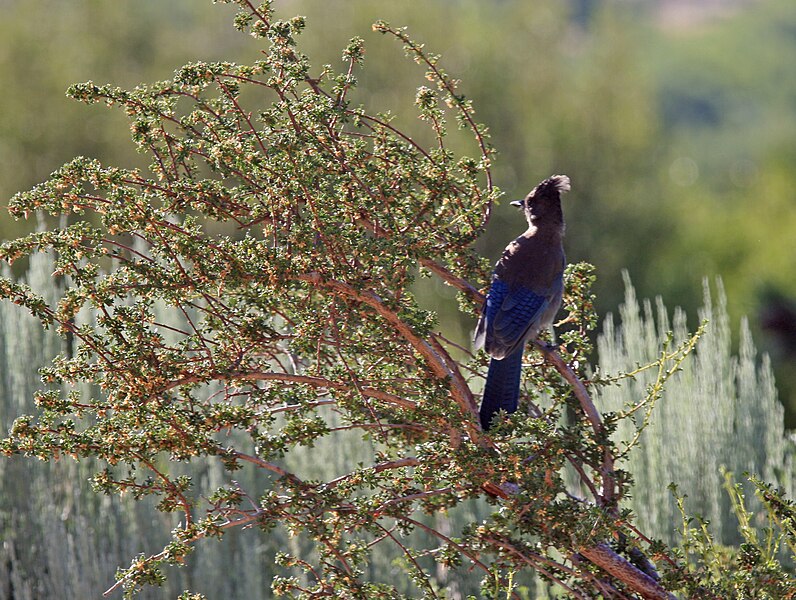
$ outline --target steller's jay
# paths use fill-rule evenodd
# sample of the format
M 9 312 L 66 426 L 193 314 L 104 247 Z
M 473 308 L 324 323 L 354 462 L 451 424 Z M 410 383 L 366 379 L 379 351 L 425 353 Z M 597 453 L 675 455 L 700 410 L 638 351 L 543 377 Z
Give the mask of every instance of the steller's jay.
M 481 427 L 487 431 L 498 411 L 515 412 L 518 406 L 521 366 L 525 343 L 536 338 L 541 331 L 550 327 L 562 301 L 565 258 L 562 241 L 565 227 L 561 205 L 561 193 L 571 190 L 569 178 L 562 175 L 555 175 L 541 182 L 522 200 L 511 202 L 523 210 L 529 226 L 527 230 L 508 245 L 494 270 L 490 288 L 477 326 L 474 340 L 476 349 L 483 347 L 491 358 L 480 410 Z

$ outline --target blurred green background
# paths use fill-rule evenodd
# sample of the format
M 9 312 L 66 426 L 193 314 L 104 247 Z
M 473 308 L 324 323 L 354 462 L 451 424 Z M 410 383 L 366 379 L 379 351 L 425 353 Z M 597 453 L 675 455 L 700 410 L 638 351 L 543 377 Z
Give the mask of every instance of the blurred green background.
M 496 183 L 506 194 L 478 250 L 494 259 L 523 223 L 507 203 L 552 173 L 565 173 L 572 178 L 573 190 L 566 198 L 569 260 L 586 260 L 597 265 L 599 310 L 615 311 L 624 293 L 620 270 L 627 268 L 641 297 L 661 295 L 669 306 L 681 305 L 692 314 L 701 301 L 703 277 L 722 276 L 734 321 L 748 314 L 758 346 L 771 353 L 790 426 L 796 426 L 796 120 L 796 3 L 792 0 L 568 0 L 441 0 L 380 2 L 373 0 L 276 0 L 278 16 L 307 15 L 309 24 L 299 43 L 317 67 L 326 62 L 339 68 L 341 51 L 350 37 L 360 35 L 366 40 L 366 60 L 356 99 L 374 110 L 392 109 L 400 126 L 414 130 L 412 103 L 423 74 L 393 41 L 370 31 L 376 19 L 409 26 L 411 35 L 442 56 L 446 70 L 463 81 L 461 90 L 474 101 L 478 117 L 489 126 L 499 154 L 495 167 Z M 75 155 L 88 155 L 119 166 L 145 166 L 146 158 L 135 154 L 122 111 L 70 102 L 63 93 L 71 83 L 88 80 L 125 86 L 169 78 L 177 67 L 194 60 L 257 61 L 260 43 L 232 29 L 233 8 L 201 0 L 0 0 L 0 197 L 4 203 L 17 191 L 29 188 Z M 0 213 L 0 238 L 14 237 L 31 224 L 16 222 Z M 451 312 L 440 317 L 463 340 L 472 324 Z

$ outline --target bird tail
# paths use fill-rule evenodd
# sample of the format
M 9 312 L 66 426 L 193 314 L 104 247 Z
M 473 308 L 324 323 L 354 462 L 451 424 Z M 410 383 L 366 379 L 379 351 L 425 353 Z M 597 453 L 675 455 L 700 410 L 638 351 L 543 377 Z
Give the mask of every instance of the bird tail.
M 523 344 L 511 354 L 500 360 L 492 358 L 489 367 L 480 410 L 480 419 L 483 430 L 489 429 L 493 418 L 501 409 L 509 414 L 516 411 L 518 406 L 519 391 L 523 350 Z

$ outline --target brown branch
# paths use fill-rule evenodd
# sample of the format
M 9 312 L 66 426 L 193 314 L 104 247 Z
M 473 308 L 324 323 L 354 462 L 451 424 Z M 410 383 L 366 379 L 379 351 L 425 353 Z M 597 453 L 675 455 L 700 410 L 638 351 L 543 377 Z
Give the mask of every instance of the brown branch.
M 570 575 L 577 575 L 578 573 L 573 569 L 537 553 L 530 552 L 526 549 L 519 550 L 513 543 L 490 536 L 483 538 L 490 543 L 514 555 L 521 561 L 538 570 L 548 576 L 552 581 L 556 581 L 560 586 L 579 598 L 587 598 L 582 594 L 563 582 L 556 575 L 545 568 L 540 566 L 540 563 L 544 564 L 553 569 L 561 571 Z
M 675 600 L 675 596 L 669 593 L 651 576 L 635 566 L 604 543 L 600 543 L 593 546 L 583 547 L 578 550 L 580 554 L 613 577 L 622 582 L 646 599 L 653 600 Z M 558 352 L 539 342 L 534 342 L 535 346 L 543 353 L 545 357 L 572 387 L 573 391 L 590 423 L 598 441 L 605 437 L 605 428 L 601 416 L 596 408 L 584 383 L 562 358 Z M 603 463 L 600 470 L 603 481 L 603 491 L 597 498 L 610 512 L 615 512 L 615 497 L 614 460 L 609 448 L 605 446 L 603 456 Z M 519 492 L 511 490 L 507 493 L 513 494 Z
M 557 351 L 538 341 L 533 341 L 534 345 L 543 353 L 546 359 L 562 376 L 571 386 L 580 405 L 591 425 L 598 443 L 605 438 L 605 428 L 600 414 L 596 408 L 585 385 L 577 375 L 563 359 Z M 599 498 L 603 506 L 611 510 L 615 509 L 616 495 L 616 487 L 614 475 L 614 458 L 609 448 L 606 444 L 603 449 L 603 460 L 600 472 L 602 478 L 603 488 Z
M 304 483 L 297 476 L 274 464 L 255 456 L 243 453 L 235 450 L 233 453 L 236 458 L 256 465 L 260 467 L 273 472 L 281 476 L 292 480 L 298 483 Z
M 299 410 L 303 408 L 326 406 L 332 406 L 338 403 L 334 400 L 320 400 L 301 404 L 284 405 L 267 410 L 271 414 L 275 414 Z
M 633 565 L 615 552 L 606 543 L 601 543 L 594 546 L 580 548 L 579 553 L 597 566 L 628 586 L 647 600 L 676 600 L 675 596 L 669 593 L 654 579 Z
M 472 111 L 468 107 L 462 96 L 456 93 L 455 84 L 438 66 L 435 61 L 431 60 L 423 51 L 423 46 L 415 43 L 401 30 L 397 30 L 385 24 L 380 24 L 378 30 L 389 33 L 402 41 L 407 49 L 412 51 L 419 60 L 425 64 L 436 79 L 437 83 L 442 86 L 471 129 L 478 145 L 484 164 L 484 170 L 486 177 L 487 189 L 491 192 L 493 188 L 492 172 L 489 166 L 489 158 L 493 151 L 488 145 L 484 135 L 473 117 Z M 490 220 L 492 203 L 490 198 L 486 204 L 484 214 L 484 224 Z M 374 29 L 378 26 L 374 25 Z
M 417 336 L 408 324 L 401 319 L 395 312 L 386 306 L 378 295 L 371 291 L 357 289 L 341 281 L 326 279 L 316 272 L 298 276 L 297 279 L 330 289 L 346 297 L 351 298 L 372 308 L 394 328 L 423 358 L 437 378 L 449 381 L 452 398 L 459 406 L 461 411 L 470 417 L 467 427 L 470 438 L 476 440 L 481 438 L 480 428 L 476 425 L 478 409 L 473 395 L 462 375 L 447 352 L 439 345 L 435 348 L 425 340 Z

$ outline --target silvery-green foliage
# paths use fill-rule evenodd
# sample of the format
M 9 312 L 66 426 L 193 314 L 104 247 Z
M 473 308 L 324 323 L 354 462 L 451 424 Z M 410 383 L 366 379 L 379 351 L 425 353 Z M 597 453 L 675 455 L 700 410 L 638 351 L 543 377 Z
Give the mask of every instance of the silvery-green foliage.
M 697 316 L 708 325 L 695 350 L 680 364 L 680 370 L 668 380 L 637 446 L 629 453 L 622 467 L 632 473 L 635 483 L 632 497 L 625 501 L 637 515 L 639 524 L 652 534 L 671 543 L 677 543 L 676 527 L 681 517 L 667 484 L 676 483 L 679 493 L 687 495 L 686 508 L 708 520 L 718 541 L 728 544 L 739 543 L 738 525 L 723 486 L 722 468 L 729 470 L 740 480 L 747 471 L 792 492 L 792 446 L 784 436 L 783 409 L 778 400 L 770 363 L 766 355 L 758 356 L 745 319 L 741 321 L 738 351 L 734 351 L 725 293 L 718 279 L 714 295 L 707 280 L 704 285 L 704 304 Z M 671 319 L 662 299 L 639 301 L 627 274 L 625 301 L 620 308 L 618 323 L 609 313 L 597 342 L 600 372 L 604 374 L 631 373 L 640 366 L 657 361 L 664 346 L 674 347 L 689 337 L 684 311 L 676 308 Z M 645 397 L 658 372 L 654 368 L 642 370 L 612 386 L 597 389 L 597 403 L 601 410 L 621 412 Z M 621 420 L 615 436 L 625 441 L 633 439 L 645 411 L 638 411 L 634 420 Z M 748 483 L 745 496 L 756 506 Z

